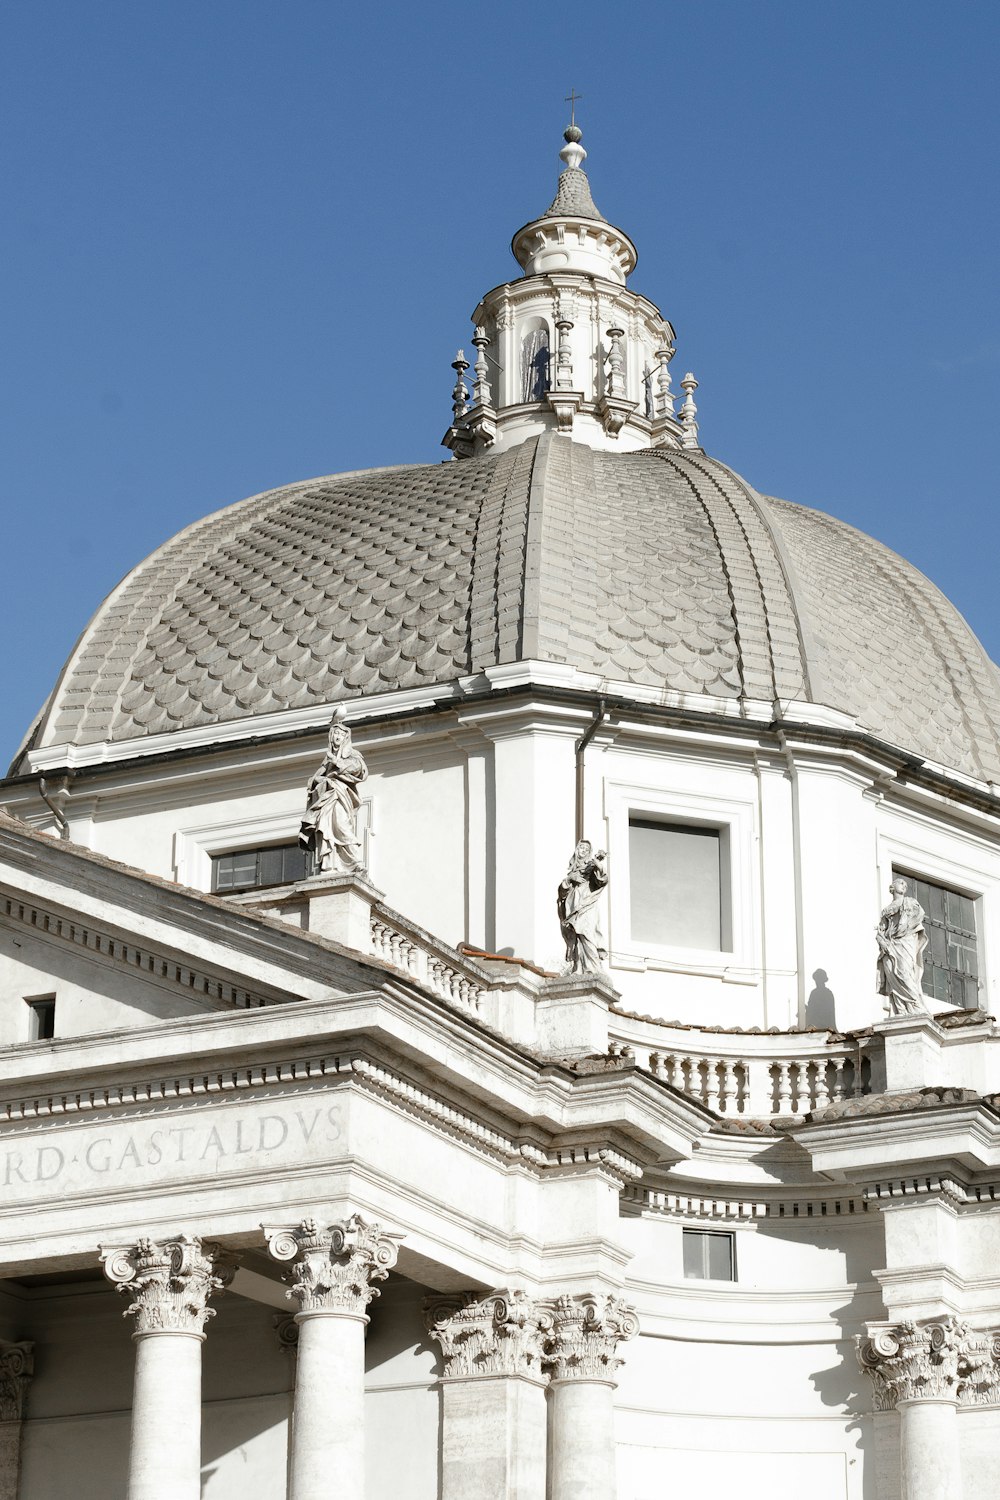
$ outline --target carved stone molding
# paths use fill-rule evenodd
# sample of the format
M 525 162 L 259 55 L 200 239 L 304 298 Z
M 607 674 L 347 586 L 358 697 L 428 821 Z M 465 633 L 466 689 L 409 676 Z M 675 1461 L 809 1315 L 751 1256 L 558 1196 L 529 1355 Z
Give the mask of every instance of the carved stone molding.
M 203 1242 L 196 1237 L 180 1236 L 159 1242 L 144 1238 L 129 1248 L 101 1248 L 101 1258 L 105 1274 L 118 1290 L 132 1299 L 123 1316 L 136 1318 L 134 1336 L 162 1333 L 182 1333 L 204 1337 L 204 1324 L 215 1311 L 207 1306 L 209 1297 L 227 1286 L 235 1274 L 236 1262 L 219 1246 Z
M 298 1301 L 300 1312 L 321 1312 L 363 1317 L 371 1300 L 379 1294 L 374 1282 L 384 1280 L 397 1258 L 399 1236 L 383 1230 L 378 1224 L 367 1222 L 357 1214 L 343 1222 L 321 1227 L 315 1219 L 307 1218 L 296 1227 L 265 1228 L 269 1253 L 277 1261 L 292 1262 L 282 1276 L 289 1284 L 288 1296 Z
M 917 1399 L 952 1401 L 964 1405 L 991 1404 L 1000 1399 L 1000 1333 L 975 1331 L 962 1320 L 951 1317 L 921 1325 L 910 1321 L 880 1328 L 856 1339 L 858 1361 L 873 1383 L 876 1411 L 891 1411 L 901 1402 Z
M 426 1324 L 431 1335 L 440 1345 L 445 1364 L 445 1378 L 496 1377 L 521 1377 L 540 1382 L 544 1379 L 542 1364 L 545 1342 L 551 1328 L 551 1316 L 547 1308 L 536 1303 L 521 1290 L 499 1290 L 486 1295 L 473 1293 L 430 1300 L 426 1305 Z
M 33 1342 L 11 1342 L 0 1340 L 0 1422 L 20 1422 L 23 1415 L 24 1401 L 33 1371 Z
M 297 1355 L 299 1332 L 299 1327 L 294 1314 L 277 1313 L 272 1316 L 272 1323 L 280 1350 L 283 1354 L 293 1356 Z
M 622 1300 L 609 1296 L 603 1299 L 587 1294 L 561 1296 L 550 1305 L 551 1329 L 544 1356 L 553 1380 L 581 1380 L 614 1382 L 614 1375 L 623 1360 L 617 1353 L 618 1344 L 634 1337 L 639 1331 L 638 1319 L 633 1309 Z

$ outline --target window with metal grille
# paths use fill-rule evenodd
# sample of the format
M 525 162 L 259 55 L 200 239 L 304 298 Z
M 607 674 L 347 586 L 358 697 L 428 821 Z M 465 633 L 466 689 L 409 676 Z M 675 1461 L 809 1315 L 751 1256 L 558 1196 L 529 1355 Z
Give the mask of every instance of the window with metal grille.
M 925 914 L 924 925 L 928 940 L 924 955 L 923 990 L 927 997 L 973 1010 L 979 1006 L 979 964 L 975 900 L 966 895 L 907 872 L 894 870 L 892 874 L 908 881 L 911 893 L 920 904 Z
M 684 1229 L 682 1233 L 683 1245 L 683 1271 L 686 1279 L 700 1279 L 736 1281 L 734 1237 L 732 1233 Z
M 212 856 L 212 891 L 219 894 L 292 883 L 305 878 L 312 873 L 312 855 L 295 844 L 288 844 L 240 851 Z

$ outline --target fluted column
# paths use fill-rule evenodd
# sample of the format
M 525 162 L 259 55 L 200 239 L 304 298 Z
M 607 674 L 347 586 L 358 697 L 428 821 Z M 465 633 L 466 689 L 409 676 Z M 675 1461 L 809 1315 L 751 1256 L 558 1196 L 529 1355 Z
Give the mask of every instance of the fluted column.
M 441 1347 L 444 1364 L 442 1387 L 442 1500 L 545 1500 L 546 1442 L 545 1380 L 542 1368 L 543 1347 L 549 1323 L 548 1312 L 520 1291 L 496 1291 L 485 1296 L 477 1294 L 435 1299 L 427 1307 L 427 1327 Z
M 373 1282 L 385 1279 L 398 1254 L 397 1237 L 356 1216 L 323 1228 L 313 1219 L 306 1219 L 294 1228 L 266 1228 L 269 1252 L 277 1261 L 290 1262 L 284 1276 L 290 1284 L 289 1296 L 298 1301 L 298 1334 L 290 1465 L 289 1500 L 327 1500 L 331 1493 L 354 1497 L 364 1497 L 364 1350 L 368 1303 L 379 1293 Z
M 33 1344 L 29 1342 L 16 1343 L 0 1340 L 0 1500 L 17 1500 L 18 1494 L 22 1427 L 25 1398 L 33 1370 Z
M 614 1419 L 615 1373 L 622 1362 L 617 1352 L 619 1343 L 635 1336 L 639 1325 L 633 1310 L 621 1300 L 584 1295 L 559 1297 L 551 1306 L 552 1323 L 545 1355 L 551 1374 L 549 1412 L 550 1500 L 616 1500 L 616 1481 Z
M 995 1367 L 996 1341 L 991 1335 L 975 1332 L 963 1321 L 950 1317 L 923 1325 L 910 1322 L 878 1328 L 858 1340 L 858 1359 L 873 1383 L 876 1411 L 898 1410 L 900 1421 L 900 1469 L 903 1500 L 961 1500 L 962 1481 L 956 1410 L 963 1399 L 976 1399 L 980 1381 L 988 1382 Z
M 136 1353 L 127 1500 L 201 1500 L 201 1348 L 206 1320 L 214 1314 L 207 1300 L 230 1281 L 236 1267 L 217 1246 L 204 1245 L 196 1238 L 181 1236 L 158 1243 L 142 1238 L 132 1247 L 100 1250 L 106 1276 L 131 1300 L 124 1316 L 135 1318 L 134 1337 Z

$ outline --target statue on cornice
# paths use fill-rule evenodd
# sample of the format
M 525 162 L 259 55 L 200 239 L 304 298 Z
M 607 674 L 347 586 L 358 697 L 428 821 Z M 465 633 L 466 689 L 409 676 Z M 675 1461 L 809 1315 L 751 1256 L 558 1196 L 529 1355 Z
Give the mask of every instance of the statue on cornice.
M 590 841 L 582 840 L 577 844 L 566 873 L 558 888 L 558 912 L 561 929 L 566 945 L 566 961 L 563 974 L 583 974 L 601 972 L 606 955 L 599 923 L 598 900 L 609 879 L 605 851 L 598 851 L 595 856 Z
M 877 967 L 878 993 L 887 997 L 887 1010 L 890 1015 L 928 1014 L 922 987 L 924 955 L 928 940 L 924 926 L 925 913 L 917 900 L 909 894 L 908 881 L 897 876 L 890 884 L 891 902 L 882 910 L 876 932 L 879 954 Z
M 368 777 L 368 767 L 362 755 L 354 747 L 344 708 L 340 705 L 334 711 L 329 732 L 328 750 L 321 765 L 312 777 L 307 788 L 307 808 L 300 827 L 299 846 L 313 853 L 314 874 L 323 874 L 359 868 L 363 863 L 363 853 L 357 830 L 357 816 L 361 801 L 357 787 Z

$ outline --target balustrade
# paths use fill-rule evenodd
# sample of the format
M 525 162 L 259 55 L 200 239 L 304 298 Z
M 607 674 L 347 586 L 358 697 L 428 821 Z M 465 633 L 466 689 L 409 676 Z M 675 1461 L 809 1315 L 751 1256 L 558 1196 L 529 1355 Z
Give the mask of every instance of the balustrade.
M 867 1092 L 869 1063 L 867 1055 L 858 1049 L 840 1051 L 834 1046 L 818 1044 L 816 1054 L 775 1056 L 778 1046 L 767 1052 L 760 1051 L 724 1054 L 698 1051 L 695 1039 L 686 1048 L 650 1052 L 648 1063 L 650 1071 L 673 1087 L 697 1099 L 722 1116 L 764 1118 L 780 1116 L 800 1117 L 836 1101 Z

